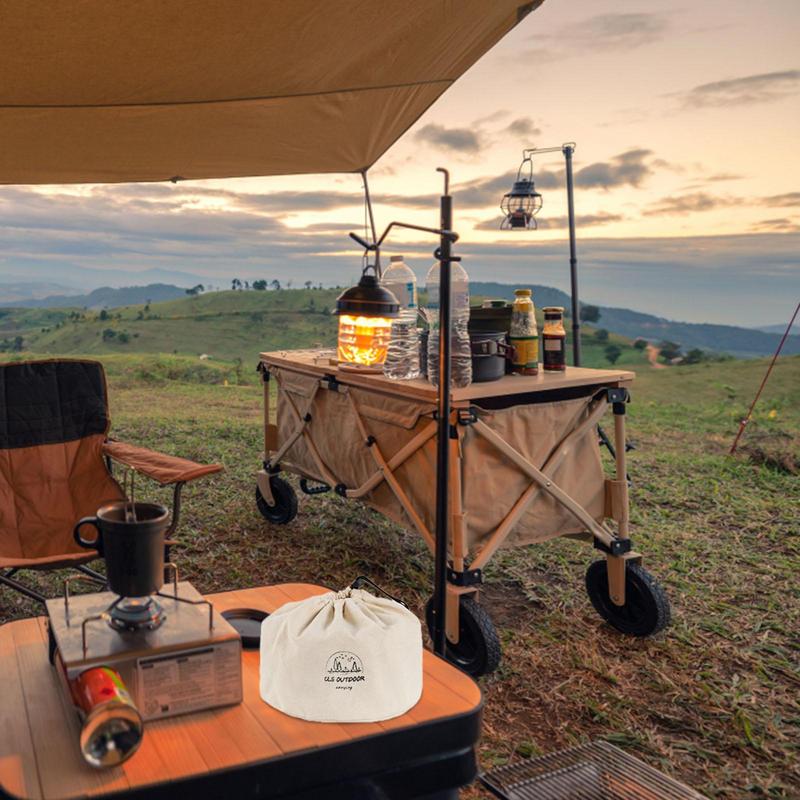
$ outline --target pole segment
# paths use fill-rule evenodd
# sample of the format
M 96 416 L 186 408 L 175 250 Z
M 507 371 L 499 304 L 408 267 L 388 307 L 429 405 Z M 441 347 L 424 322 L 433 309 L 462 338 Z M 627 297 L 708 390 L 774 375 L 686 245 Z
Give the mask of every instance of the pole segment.
M 373 244 L 377 244 L 377 236 L 372 204 L 367 174 L 367 169 L 363 169 L 361 173 L 362 174 L 366 205 L 367 207 L 370 225 Z M 375 249 L 376 270 L 379 280 L 381 276 L 380 255 L 379 249 Z
M 438 414 L 436 493 L 436 522 L 433 619 L 432 639 L 435 653 L 444 658 L 446 650 L 446 634 L 445 617 L 449 521 L 449 470 L 451 343 L 451 242 L 449 237 L 441 234 L 439 252 L 440 271 L 439 294 L 439 359 Z M 444 192 L 440 201 L 440 230 L 448 232 L 452 230 L 452 199 L 449 193 L 449 173 L 442 168 L 438 168 L 445 176 Z
M 570 143 L 563 146 L 562 150 L 566 163 L 566 171 L 569 229 L 570 259 L 571 299 L 573 346 L 573 362 L 575 366 L 580 366 L 581 360 L 580 324 L 580 312 L 578 292 L 577 264 L 573 186 L 573 172 L 572 157 L 574 150 L 574 145 Z
M 800 310 L 800 304 L 799 302 L 778 346 L 745 417 L 741 420 L 740 425 L 732 445 L 729 451 L 729 455 L 733 455 L 736 451 L 740 439 L 746 427 L 749 423 L 756 405 L 768 380 L 785 342 L 789 335 Z

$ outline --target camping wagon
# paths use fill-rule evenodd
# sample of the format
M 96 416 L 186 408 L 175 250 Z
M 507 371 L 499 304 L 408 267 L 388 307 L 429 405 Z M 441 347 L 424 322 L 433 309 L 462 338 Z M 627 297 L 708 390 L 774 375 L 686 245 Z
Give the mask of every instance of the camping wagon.
M 535 376 L 507 375 L 498 381 L 452 389 L 449 433 L 450 501 L 445 625 L 448 657 L 472 675 L 492 671 L 500 661 L 500 645 L 493 621 L 477 600 L 485 566 L 499 548 L 540 543 L 562 535 L 587 540 L 606 557 L 589 565 L 585 585 L 591 601 L 602 617 L 621 632 L 643 637 L 659 631 L 668 623 L 669 607 L 662 589 L 641 566 L 641 555 L 632 548 L 628 533 L 628 486 L 626 478 L 625 413 L 633 372 L 570 367 L 563 373 L 541 372 Z M 391 519 L 416 531 L 433 552 L 435 548 L 437 389 L 424 379 L 400 381 L 338 368 L 330 356 L 312 351 L 261 353 L 260 367 L 264 382 L 265 442 L 264 468 L 259 472 L 255 497 L 261 514 L 272 523 L 289 523 L 297 513 L 297 496 L 281 472 L 297 474 L 301 490 L 310 495 L 331 490 L 345 498 L 361 500 Z M 601 460 L 598 425 L 610 407 L 613 412 L 616 475 L 606 478 Z M 277 386 L 277 417 L 270 414 L 269 385 Z M 432 599 L 427 605 L 427 622 L 431 626 Z M 615 533 L 606 521 L 617 523 Z

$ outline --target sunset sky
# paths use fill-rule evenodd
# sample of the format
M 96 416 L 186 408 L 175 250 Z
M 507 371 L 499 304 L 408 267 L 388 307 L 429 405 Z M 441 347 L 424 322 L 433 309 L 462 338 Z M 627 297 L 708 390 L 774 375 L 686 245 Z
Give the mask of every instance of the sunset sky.
M 800 294 L 800 175 L 797 150 L 800 127 L 800 4 L 795 0 L 705 0 L 701 3 L 548 0 L 455 84 L 369 173 L 380 228 L 392 219 L 435 225 L 440 165 L 449 167 L 464 265 L 474 279 L 568 287 L 563 159 L 557 154 L 535 159 L 535 180 L 545 200 L 537 232 L 500 233 L 497 204 L 513 180 L 523 147 L 551 146 L 575 140 L 576 196 L 582 300 L 638 309 L 676 319 L 753 325 L 787 320 Z M 344 283 L 356 277 L 360 260 L 345 234 L 364 225 L 360 175 L 329 175 L 169 184 L 0 189 L 0 282 L 46 279 L 70 286 L 82 281 L 80 269 L 106 270 L 111 284 L 116 273 L 155 269 L 190 273 L 213 283 L 258 277 Z M 432 244 L 423 239 L 397 237 L 389 250 L 405 253 L 421 277 L 430 265 Z

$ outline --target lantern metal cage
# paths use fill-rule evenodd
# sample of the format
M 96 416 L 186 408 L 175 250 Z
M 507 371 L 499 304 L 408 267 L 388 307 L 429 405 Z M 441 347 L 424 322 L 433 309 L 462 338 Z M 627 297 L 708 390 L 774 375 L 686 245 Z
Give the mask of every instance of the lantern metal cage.
M 341 368 L 380 372 L 385 359 L 390 338 L 392 320 L 399 316 L 400 305 L 393 293 L 379 284 L 377 264 L 369 264 L 364 269 L 359 283 L 343 292 L 337 299 L 336 313 L 339 319 L 337 343 L 337 355 Z M 367 274 L 370 269 L 374 274 Z
M 501 225 L 501 230 L 537 230 L 537 223 L 535 217 L 542 207 L 542 196 L 535 189 L 533 177 L 533 166 L 531 157 L 525 156 L 519 168 L 516 179 L 513 184 L 511 191 L 504 195 L 500 204 L 500 208 L 504 215 Z

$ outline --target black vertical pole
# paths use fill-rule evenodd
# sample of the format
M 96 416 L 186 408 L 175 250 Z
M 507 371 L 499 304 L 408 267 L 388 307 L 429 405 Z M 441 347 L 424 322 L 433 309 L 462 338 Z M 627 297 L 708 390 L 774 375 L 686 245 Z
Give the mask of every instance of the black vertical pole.
M 578 292 L 575 220 L 573 189 L 573 178 L 572 157 L 575 146 L 571 143 L 563 146 L 562 151 L 565 157 L 566 167 L 570 252 L 571 305 L 573 344 L 573 362 L 575 366 L 580 366 L 581 358 L 580 326 L 580 312 Z
M 451 242 L 447 235 L 441 235 L 439 253 L 440 260 L 439 335 L 438 429 L 437 448 L 436 497 L 436 518 L 433 619 L 432 639 L 435 653 L 444 657 L 446 648 L 445 616 L 449 519 L 449 446 L 450 424 L 450 384 L 451 366 L 450 361 L 451 341 Z M 440 215 L 440 229 L 449 233 L 452 229 L 452 199 L 449 193 L 449 173 L 440 167 L 445 176 L 444 193 L 441 198 Z

